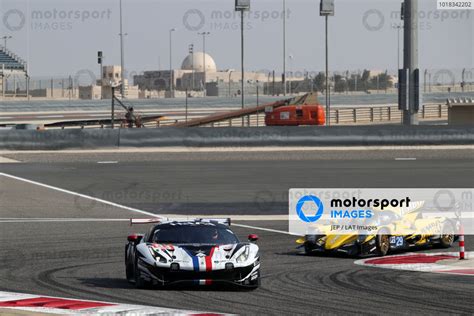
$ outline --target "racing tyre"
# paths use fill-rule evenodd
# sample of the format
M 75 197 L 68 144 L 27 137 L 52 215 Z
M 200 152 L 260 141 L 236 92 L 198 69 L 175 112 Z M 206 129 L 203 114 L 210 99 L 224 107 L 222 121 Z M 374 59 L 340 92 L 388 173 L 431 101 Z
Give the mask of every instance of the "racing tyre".
M 133 266 L 131 264 L 127 264 L 126 267 L 126 278 L 129 283 L 133 283 L 134 279 L 134 277 Z
M 306 243 L 305 242 L 304 247 L 305 255 L 309 255 L 312 254 L 313 247 Z
M 135 287 L 139 289 L 145 289 L 149 288 L 151 284 L 147 281 L 142 278 L 140 272 L 138 268 L 138 264 L 136 262 L 134 272 L 135 286 Z
M 259 271 L 258 276 L 255 280 L 251 281 L 250 280 L 249 288 L 250 290 L 254 290 L 258 288 L 260 286 L 261 282 L 260 272 Z
M 441 233 L 440 240 L 440 244 L 439 242 L 440 247 L 445 248 L 449 248 L 453 245 L 455 237 L 453 225 L 449 222 L 445 222 L 443 226 L 442 235 Z
M 380 233 L 382 234 L 378 234 L 376 238 L 376 243 L 377 253 L 381 256 L 386 256 L 390 249 L 390 236 L 386 234 Z

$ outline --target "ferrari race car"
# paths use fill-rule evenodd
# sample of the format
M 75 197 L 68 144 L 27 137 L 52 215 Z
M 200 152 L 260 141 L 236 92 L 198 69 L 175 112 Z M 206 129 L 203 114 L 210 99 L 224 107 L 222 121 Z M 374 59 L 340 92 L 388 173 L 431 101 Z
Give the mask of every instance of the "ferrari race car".
M 255 243 L 258 239 L 258 235 L 248 235 L 249 242 L 240 242 L 236 235 L 230 230 L 230 219 L 201 219 L 177 221 L 163 221 L 153 219 L 149 220 L 132 220 L 132 224 L 138 224 L 157 223 L 145 235 L 139 234 L 129 235 L 125 250 L 125 257 L 126 277 L 128 281 L 135 284 L 137 288 L 144 288 L 152 285 L 163 286 L 181 283 L 188 283 L 198 285 L 210 285 L 218 283 L 229 283 L 249 288 L 257 288 L 260 283 L 260 263 L 259 248 Z
M 331 225 L 318 225 L 314 227 L 312 232 L 297 240 L 300 245 L 298 248 L 303 248 L 306 254 L 316 253 L 320 252 L 325 253 L 338 253 L 345 254 L 349 256 L 362 256 L 375 255 L 384 256 L 390 252 L 405 250 L 416 247 L 431 246 L 438 246 L 443 248 L 447 248 L 451 247 L 457 237 L 455 232 L 459 230 L 459 223 L 452 219 L 443 217 L 423 218 L 423 213 L 419 211 L 423 204 L 423 202 L 407 212 L 402 212 L 398 209 L 388 210 L 374 210 L 374 216 L 365 225 L 373 225 L 379 229 L 370 234 L 359 234 L 355 232 L 351 234 L 338 234 L 332 230 Z

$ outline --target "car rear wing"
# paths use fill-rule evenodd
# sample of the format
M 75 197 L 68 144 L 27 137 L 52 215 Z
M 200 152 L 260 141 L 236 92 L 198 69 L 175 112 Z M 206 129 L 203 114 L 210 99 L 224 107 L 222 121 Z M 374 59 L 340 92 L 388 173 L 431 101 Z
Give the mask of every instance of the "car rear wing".
M 211 223 L 215 223 L 224 225 L 231 226 L 231 219 L 229 218 L 199 218 L 195 221 Z
M 130 225 L 145 224 L 159 223 L 163 222 L 163 219 L 159 218 L 151 218 L 147 219 L 130 219 Z
M 130 221 L 130 225 L 147 224 L 153 224 L 169 222 L 196 222 L 213 223 L 231 226 L 231 219 L 229 218 L 204 218 L 188 219 L 158 218 L 150 218 L 148 219 L 131 219 Z

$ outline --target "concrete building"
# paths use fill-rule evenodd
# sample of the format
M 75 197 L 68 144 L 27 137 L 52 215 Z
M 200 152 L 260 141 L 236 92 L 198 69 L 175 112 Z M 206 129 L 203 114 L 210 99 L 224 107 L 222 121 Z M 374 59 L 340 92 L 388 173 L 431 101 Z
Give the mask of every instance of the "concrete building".
M 102 99 L 102 87 L 98 85 L 94 85 L 92 86 L 80 86 L 79 89 L 79 99 L 86 100 L 98 100 Z
M 101 83 L 102 91 L 102 99 L 112 99 L 112 86 L 119 87 L 121 82 L 121 66 L 114 65 L 112 66 L 103 66 L 102 73 Z M 139 91 L 138 86 L 130 85 L 128 79 L 124 79 L 124 97 L 127 99 L 138 99 L 139 95 Z M 119 94 L 120 90 L 118 87 L 116 92 Z
M 223 70 L 219 70 L 214 60 L 209 54 L 205 54 L 201 52 L 196 52 L 185 57 L 181 65 L 181 69 L 154 71 L 145 71 L 142 75 L 134 76 L 134 82 L 141 91 L 169 91 L 172 83 L 173 89 L 178 91 L 175 95 L 180 94 L 179 91 L 204 91 L 206 96 L 224 96 L 240 94 L 241 86 L 241 72 L 231 69 Z M 261 85 L 263 94 L 263 85 L 274 78 L 265 73 L 253 72 L 245 72 L 244 77 L 245 85 L 249 87 L 248 93 L 253 94 L 252 91 L 256 90 L 256 85 Z M 275 82 L 281 82 L 281 76 L 275 78 Z
M 88 86 L 79 86 L 79 99 L 112 99 L 112 87 L 117 87 L 115 93 L 117 97 L 121 96 L 119 87 L 121 82 L 121 66 L 113 65 L 109 66 L 103 66 L 102 71 L 102 77 L 96 85 Z M 125 79 L 124 84 L 124 97 L 127 99 L 139 99 L 139 90 L 138 86 L 129 85 L 128 79 Z
M 448 121 L 449 125 L 474 125 L 474 99 L 453 99 L 448 101 Z

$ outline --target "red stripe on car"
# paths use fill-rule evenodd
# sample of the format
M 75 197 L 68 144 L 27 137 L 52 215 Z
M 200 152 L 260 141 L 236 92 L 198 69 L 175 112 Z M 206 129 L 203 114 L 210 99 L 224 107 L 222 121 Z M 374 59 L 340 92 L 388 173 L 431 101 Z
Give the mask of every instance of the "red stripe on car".
M 214 253 L 214 252 L 217 247 L 213 247 L 210 251 L 210 252 L 209 256 L 206 256 L 205 261 L 206 266 L 206 270 L 207 272 L 212 271 L 212 257 Z M 206 283 L 207 285 L 207 282 Z

